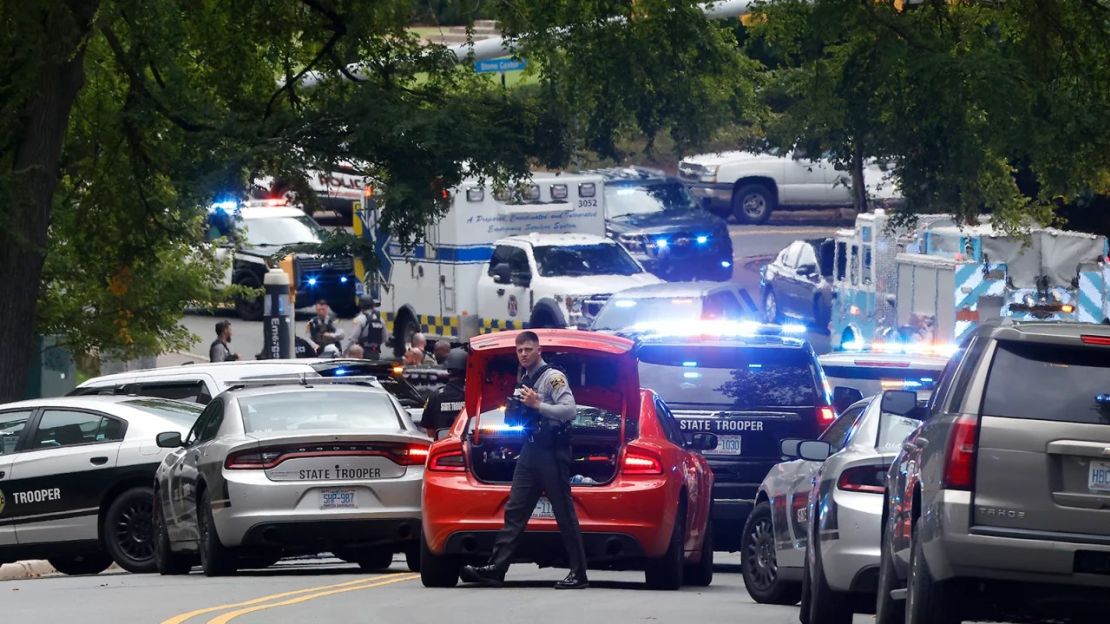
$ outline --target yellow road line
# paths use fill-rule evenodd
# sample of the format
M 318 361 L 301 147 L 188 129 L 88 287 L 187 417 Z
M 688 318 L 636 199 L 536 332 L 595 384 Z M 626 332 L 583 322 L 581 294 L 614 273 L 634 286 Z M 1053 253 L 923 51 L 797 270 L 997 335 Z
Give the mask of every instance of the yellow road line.
M 209 620 L 207 624 L 226 624 L 239 616 L 267 609 L 295 604 L 335 594 L 373 588 L 413 580 L 420 577 L 416 574 L 409 574 L 393 578 L 365 584 L 338 588 L 298 597 L 274 603 L 270 603 L 244 608 L 230 612 Z
M 222 605 L 195 610 L 175 616 L 163 621 L 161 624 L 181 624 L 198 615 L 239 607 L 256 604 L 295 595 L 358 584 L 378 580 L 374 578 L 363 578 L 338 584 L 313 587 L 264 596 L 243 602 Z

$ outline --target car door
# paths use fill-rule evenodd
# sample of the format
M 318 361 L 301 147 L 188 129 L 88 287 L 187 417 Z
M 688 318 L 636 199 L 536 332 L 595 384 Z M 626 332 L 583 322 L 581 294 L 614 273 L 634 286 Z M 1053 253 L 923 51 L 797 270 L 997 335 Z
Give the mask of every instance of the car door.
M 830 202 L 829 182 L 826 178 L 824 163 L 810 158 L 803 149 L 797 148 L 789 154 L 784 163 L 782 182 L 779 186 L 780 204 L 809 205 L 815 205 L 826 204 Z
M 168 474 L 170 492 L 172 527 L 169 527 L 171 541 L 196 541 L 199 536 L 197 526 L 197 488 L 199 479 L 200 463 L 204 460 L 209 447 L 216 436 L 222 423 L 225 409 L 223 400 L 213 400 L 204 410 L 185 439 L 183 447 L 174 452 L 173 465 L 169 467 Z
M 10 469 L 16 483 L 12 493 L 12 514 L 21 518 L 16 530 L 16 539 L 20 545 L 51 542 L 94 540 L 98 538 L 99 511 L 104 496 L 114 481 L 118 454 L 126 429 L 126 423 L 120 419 L 95 411 L 56 407 L 47 407 L 42 409 L 13 459 Z
M 712 494 L 702 476 L 709 471 L 708 464 L 701 455 L 688 450 L 686 439 L 678 422 L 662 400 L 656 398 L 655 403 L 656 415 L 664 435 L 675 446 L 671 450 L 671 456 L 664 458 L 670 462 L 666 465 L 678 467 L 681 471 L 688 496 L 686 524 L 687 531 L 685 546 L 686 552 L 695 551 L 700 544 L 698 530 L 706 524 Z
M 797 270 L 798 265 L 804 243 L 800 241 L 795 241 L 788 248 L 779 278 L 776 283 L 776 292 L 781 313 L 793 316 L 797 314 L 798 302 L 800 297 Z
M 15 525 L 12 520 L 16 515 L 16 506 L 13 495 L 19 484 L 12 476 L 12 464 L 21 441 L 27 434 L 27 428 L 34 411 L 26 409 L 0 412 L 0 549 L 16 544 Z
M 518 327 L 529 320 L 531 311 L 531 302 L 529 298 L 529 288 L 525 285 L 531 281 L 532 275 L 527 253 L 523 248 L 511 245 L 498 245 L 495 249 L 485 273 L 480 279 L 478 296 L 479 306 L 479 314 L 483 321 L 498 320 L 501 328 L 508 327 L 507 323 L 513 323 Z M 511 277 L 508 282 L 500 283 L 495 280 L 494 271 L 499 264 L 508 265 Z
M 800 318 L 810 320 L 814 319 L 814 298 L 821 283 L 821 274 L 817 256 L 812 244 L 805 242 L 798 242 L 798 257 L 794 268 L 788 279 L 790 283 L 791 309 L 792 314 Z

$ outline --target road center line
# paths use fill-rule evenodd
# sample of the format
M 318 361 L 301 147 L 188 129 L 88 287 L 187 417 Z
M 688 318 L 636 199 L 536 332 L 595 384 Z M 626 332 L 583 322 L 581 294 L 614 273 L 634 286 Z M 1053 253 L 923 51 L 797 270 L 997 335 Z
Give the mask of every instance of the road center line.
M 165 620 L 160 624 L 181 624 L 198 615 L 256 604 L 295 595 L 365 583 L 378 580 L 378 576 L 373 578 L 363 578 L 338 584 L 313 587 L 264 596 L 246 601 L 199 609 L 178 615 Z
M 230 612 L 209 620 L 207 624 L 227 624 L 232 620 L 240 616 L 259 611 L 284 606 L 292 605 L 335 594 L 373 588 L 417 579 L 420 575 L 414 574 L 409 574 L 368 583 L 361 585 L 352 585 L 297 597 L 279 602 L 263 604 L 244 608 Z

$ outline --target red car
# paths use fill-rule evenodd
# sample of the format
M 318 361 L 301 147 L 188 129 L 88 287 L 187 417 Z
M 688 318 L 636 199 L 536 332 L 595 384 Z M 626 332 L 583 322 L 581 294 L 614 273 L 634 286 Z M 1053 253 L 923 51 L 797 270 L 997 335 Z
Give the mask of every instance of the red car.
M 579 412 L 571 427 L 572 455 L 572 495 L 583 534 L 590 569 L 644 569 L 649 587 L 674 590 L 684 584 L 707 586 L 712 580 L 713 550 L 709 523 L 713 475 L 707 462 L 697 451 L 716 447 L 714 434 L 698 434 L 688 445 L 675 419 L 653 391 L 640 388 L 633 342 L 620 337 L 569 330 L 538 330 L 545 361 L 562 369 L 570 382 Z M 431 447 L 424 479 L 421 575 L 425 587 L 454 587 L 462 564 L 485 564 L 503 520 L 516 460 L 524 441 L 519 427 L 506 425 L 502 408 L 515 386 L 518 368 L 514 340 L 518 332 L 502 332 L 471 339 L 464 407 L 446 436 Z M 548 500 L 539 500 L 515 559 L 545 566 L 565 565 L 565 553 Z

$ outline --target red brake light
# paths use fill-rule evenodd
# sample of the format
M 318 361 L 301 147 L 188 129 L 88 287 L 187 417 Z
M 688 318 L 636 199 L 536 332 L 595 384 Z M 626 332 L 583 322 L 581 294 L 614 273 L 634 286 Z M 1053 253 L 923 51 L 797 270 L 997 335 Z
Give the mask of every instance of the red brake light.
M 400 456 L 394 460 L 401 465 L 413 466 L 425 464 L 429 453 L 429 446 L 418 444 L 410 444 L 407 448 L 402 450 Z
M 1110 346 L 1110 336 L 1088 335 L 1081 335 L 1081 341 L 1086 344 L 1101 346 Z
M 837 485 L 838 489 L 847 491 L 883 494 L 885 490 L 882 467 L 876 466 L 860 466 L 844 470 L 839 477 Z
M 230 469 L 268 469 L 277 465 L 282 454 L 281 450 L 271 449 L 253 449 L 231 454 L 225 459 L 225 468 Z
M 626 475 L 662 475 L 662 461 L 654 455 L 643 450 L 635 449 L 629 449 L 624 458 L 622 464 L 622 473 Z
M 819 425 L 822 427 L 822 431 L 830 425 L 836 420 L 836 414 L 834 409 L 829 406 L 819 406 L 817 409 L 817 416 Z
M 462 451 L 457 449 L 439 452 L 431 457 L 428 463 L 428 470 L 432 471 L 449 472 L 465 472 L 465 461 Z
M 971 490 L 973 480 L 975 464 L 975 457 L 979 425 L 977 417 L 972 415 L 963 415 L 958 418 L 954 425 L 948 442 L 947 455 L 944 477 L 944 484 L 947 489 Z
M 424 465 L 427 459 L 429 446 L 422 444 L 405 444 L 362 442 L 347 443 L 292 445 L 245 450 L 229 455 L 225 461 L 225 469 L 271 469 L 288 460 L 304 458 L 325 457 L 378 456 L 387 458 L 401 466 L 411 466 Z

